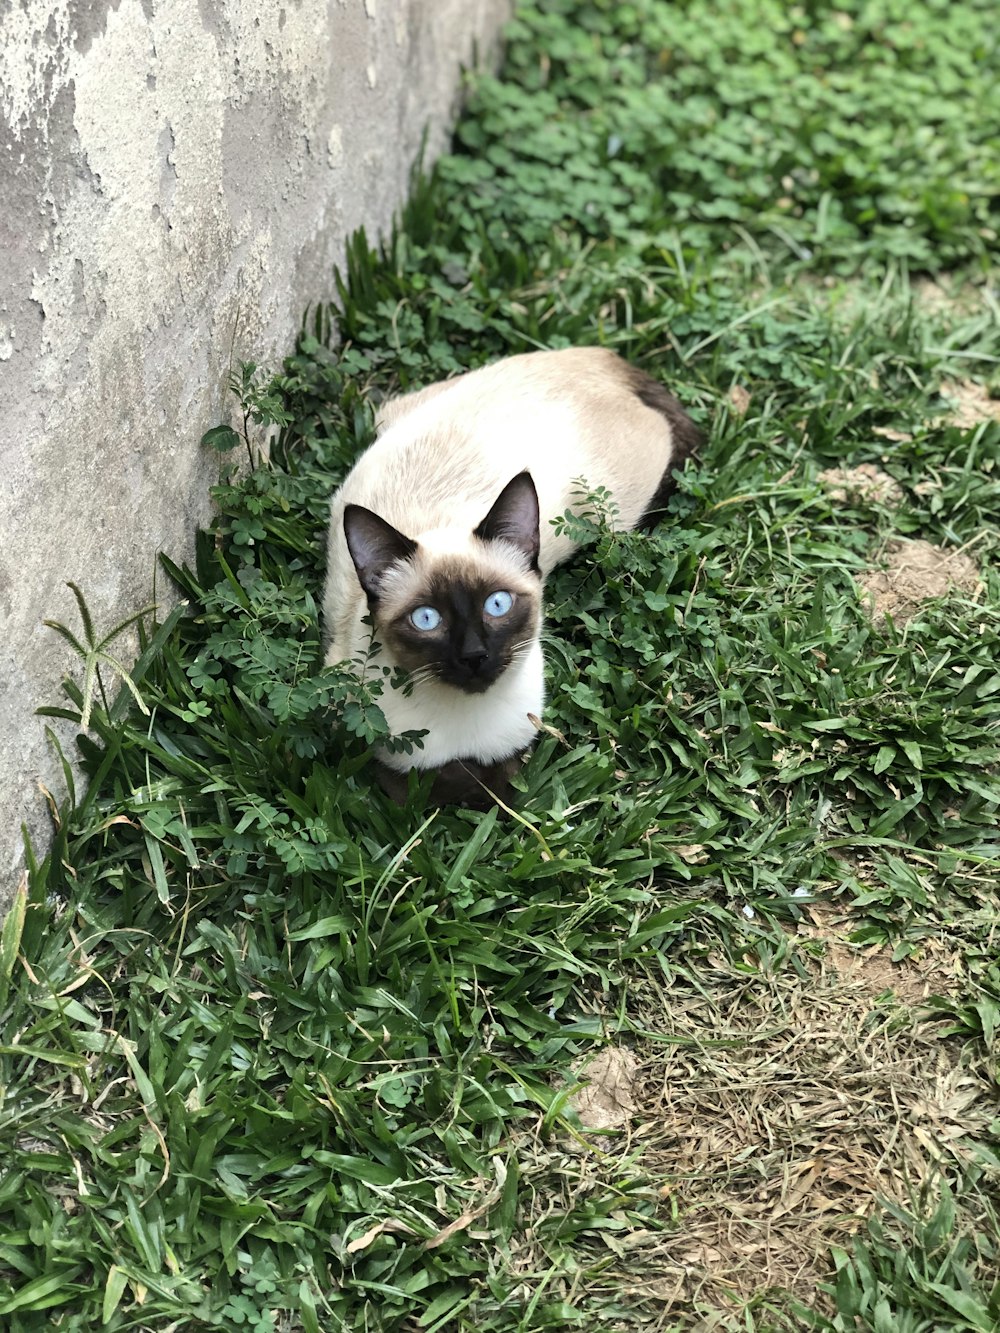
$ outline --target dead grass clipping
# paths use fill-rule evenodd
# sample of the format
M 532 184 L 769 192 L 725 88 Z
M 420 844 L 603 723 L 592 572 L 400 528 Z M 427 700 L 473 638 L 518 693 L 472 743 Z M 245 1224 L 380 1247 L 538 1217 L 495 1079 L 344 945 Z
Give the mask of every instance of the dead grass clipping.
M 818 1284 L 830 1276 L 830 1244 L 843 1244 L 864 1222 L 881 1196 L 909 1206 L 921 1188 L 931 1186 L 944 1163 L 968 1160 L 971 1139 L 985 1131 L 994 1111 L 984 1082 L 961 1063 L 957 1050 L 922 1028 L 914 1007 L 931 994 L 951 990 L 958 961 L 932 952 L 921 962 L 894 963 L 882 950 L 860 949 L 849 941 L 850 928 L 830 906 L 809 908 L 794 938 L 802 967 L 785 966 L 777 975 L 737 979 L 721 958 L 710 989 L 636 998 L 638 1022 L 651 1036 L 627 1049 L 610 1047 L 578 1072 L 590 1085 L 573 1099 L 583 1126 L 605 1130 L 592 1141 L 602 1153 L 623 1152 L 656 1186 L 661 1217 L 675 1219 L 663 1229 L 637 1229 L 607 1242 L 619 1257 L 602 1271 L 600 1285 L 645 1321 L 684 1314 L 706 1329 L 758 1293 L 784 1291 L 815 1307 Z

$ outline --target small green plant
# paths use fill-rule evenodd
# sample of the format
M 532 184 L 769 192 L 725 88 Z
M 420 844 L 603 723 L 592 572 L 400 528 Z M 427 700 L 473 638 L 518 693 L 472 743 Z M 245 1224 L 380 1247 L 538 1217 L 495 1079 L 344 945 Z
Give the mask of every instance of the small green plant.
M 83 643 L 61 622 L 45 619 L 43 623 L 58 633 L 72 648 L 85 667 L 78 713 L 70 716 L 86 731 L 90 725 L 95 693 L 99 693 L 105 714 L 110 710 L 101 670 L 102 663 L 129 692 L 142 713 L 148 715 L 149 711 L 128 667 L 109 651 L 110 646 L 127 630 L 149 616 L 157 608 L 151 605 L 119 622 L 107 634 L 99 638 L 83 594 L 75 583 L 67 582 L 78 605 L 83 631 Z M 51 715 L 51 710 L 43 710 L 39 712 Z
M 970 1275 L 975 1268 L 996 1262 L 998 1230 L 996 1216 L 986 1199 L 978 1233 L 971 1236 L 956 1234 L 957 1210 L 948 1182 L 941 1182 L 941 1199 L 924 1219 L 896 1205 L 888 1205 L 883 1216 L 870 1220 L 866 1234 L 855 1239 L 850 1249 L 834 1249 L 835 1281 L 825 1288 L 837 1311 L 833 1317 L 807 1318 L 807 1326 L 827 1333 L 883 1332 L 915 1333 L 930 1328 L 946 1328 L 967 1333 L 990 1333 L 1000 1324 L 1000 1287 L 987 1292 Z
M 255 440 L 251 434 L 251 425 L 266 428 L 287 428 L 293 419 L 282 393 L 272 382 L 272 377 L 264 372 L 253 362 L 241 362 L 238 368 L 230 371 L 228 388 L 240 404 L 241 428 L 238 432 L 226 424 L 213 427 L 203 435 L 201 443 L 221 453 L 228 453 L 242 441 L 246 449 L 250 469 L 262 465 L 267 455 L 265 442 Z
M 240 1291 L 231 1294 L 220 1313 L 234 1327 L 249 1333 L 274 1333 L 279 1327 L 276 1318 L 280 1296 L 281 1275 L 278 1268 L 266 1253 L 255 1257 L 245 1251 L 240 1251 L 236 1257 L 240 1265 L 238 1272 Z

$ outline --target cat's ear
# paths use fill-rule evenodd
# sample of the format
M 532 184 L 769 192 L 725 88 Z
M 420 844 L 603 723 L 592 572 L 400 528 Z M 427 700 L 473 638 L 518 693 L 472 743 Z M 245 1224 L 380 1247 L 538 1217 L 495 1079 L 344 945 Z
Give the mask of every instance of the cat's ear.
M 375 598 L 386 570 L 396 561 L 409 558 L 417 549 L 417 544 L 370 510 L 358 505 L 348 504 L 344 511 L 343 521 L 346 540 L 361 585 L 367 596 Z
M 487 515 L 473 534 L 484 540 L 502 539 L 513 544 L 526 555 L 531 569 L 537 572 L 540 545 L 539 522 L 539 507 L 536 489 L 530 473 L 525 470 L 515 476 L 503 489 Z

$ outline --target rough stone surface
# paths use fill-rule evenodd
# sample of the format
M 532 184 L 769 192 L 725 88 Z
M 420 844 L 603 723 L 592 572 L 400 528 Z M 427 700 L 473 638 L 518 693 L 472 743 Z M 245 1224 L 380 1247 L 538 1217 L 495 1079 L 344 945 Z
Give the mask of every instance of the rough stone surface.
M 332 271 L 348 235 L 363 223 L 371 236 L 385 230 L 401 200 L 426 127 L 429 158 L 442 149 L 459 100 L 462 68 L 493 53 L 510 0 L 294 0 L 267 6 L 244 0 L 0 0 L 0 806 L 0 901 L 19 875 L 22 821 L 44 838 L 45 814 L 38 783 L 59 788 L 58 768 L 34 709 L 61 701 L 60 680 L 74 665 L 68 647 L 40 622 L 46 617 L 77 624 L 66 579 L 81 584 L 99 626 L 108 626 L 150 601 L 157 551 L 184 559 L 194 529 L 209 517 L 209 491 L 218 463 L 198 447 L 201 434 L 228 413 L 225 384 L 229 356 L 271 364 L 290 348 L 307 303 L 333 297 Z

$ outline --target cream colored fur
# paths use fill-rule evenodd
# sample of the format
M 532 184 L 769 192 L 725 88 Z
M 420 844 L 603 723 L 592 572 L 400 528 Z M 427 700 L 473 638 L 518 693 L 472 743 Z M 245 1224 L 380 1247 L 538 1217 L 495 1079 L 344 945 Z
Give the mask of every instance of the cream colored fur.
M 420 750 L 409 755 L 386 752 L 379 755 L 384 763 L 398 770 L 438 768 L 456 758 L 471 759 L 485 765 L 504 759 L 527 748 L 535 738 L 536 728 L 529 715 L 540 716 L 544 702 L 544 665 L 541 645 L 536 638 L 525 656 L 511 665 L 485 694 L 466 694 L 456 688 L 433 680 L 418 685 L 408 697 L 400 690 L 387 689 L 379 701 L 394 734 L 420 730 L 427 731 Z
M 350 472 L 332 501 L 324 618 L 328 638 L 327 663 L 365 659 L 370 644 L 366 601 L 348 550 L 342 522 L 345 504 L 363 505 L 420 545 L 420 558 L 449 553 L 482 564 L 482 544 L 471 536 L 510 479 L 528 469 L 538 494 L 541 522 L 540 566 L 543 577 L 575 550 L 570 537 L 554 532 L 550 522 L 570 509 L 583 477 L 586 489 L 606 488 L 612 493 L 620 529 L 632 528 L 643 515 L 672 459 L 672 432 L 663 415 L 639 401 L 630 367 L 605 349 L 570 349 L 519 355 L 386 403 L 377 417 L 378 437 Z M 544 696 L 542 653 L 536 640 L 483 695 L 469 695 L 437 681 L 417 683 L 410 696 L 389 687 L 379 700 L 394 734 L 407 729 L 428 730 L 422 750 L 410 756 L 383 756 L 400 769 L 437 767 L 452 758 L 473 758 L 487 764 L 529 744 L 535 731 L 526 714 L 540 715 Z M 393 663 L 367 658 L 367 670 L 374 673 Z M 515 559 L 509 577 L 526 577 Z

